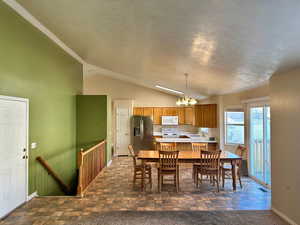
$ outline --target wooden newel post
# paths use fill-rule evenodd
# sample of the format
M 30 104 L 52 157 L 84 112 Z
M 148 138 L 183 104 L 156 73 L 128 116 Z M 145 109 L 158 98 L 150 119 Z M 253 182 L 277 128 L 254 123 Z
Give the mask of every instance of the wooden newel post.
M 83 172 L 83 166 L 82 168 L 83 160 L 83 153 L 84 149 L 81 149 L 79 153 L 78 151 L 78 161 L 79 175 L 78 182 L 77 195 L 81 196 L 82 198 L 83 196 L 83 186 L 82 182 Z

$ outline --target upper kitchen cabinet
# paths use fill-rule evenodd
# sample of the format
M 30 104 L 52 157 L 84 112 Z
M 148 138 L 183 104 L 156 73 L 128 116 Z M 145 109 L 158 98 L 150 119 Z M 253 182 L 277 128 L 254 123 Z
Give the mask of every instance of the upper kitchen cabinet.
M 217 104 L 209 104 L 205 105 L 196 105 L 194 108 L 194 114 L 195 118 L 194 125 L 198 127 L 215 128 L 217 128 Z
M 177 116 L 178 114 L 178 108 L 176 107 L 163 107 L 163 116 Z
M 162 124 L 161 123 L 161 116 L 163 116 L 163 108 L 161 107 L 154 107 L 153 110 L 153 124 L 158 125 Z
M 144 107 L 143 111 L 143 115 L 146 116 L 148 116 L 152 118 L 153 120 L 153 107 Z
M 144 108 L 142 107 L 134 107 L 133 111 L 133 115 L 138 116 L 143 116 L 144 114 Z
M 184 124 L 189 125 L 193 125 L 194 123 L 194 108 L 192 107 L 187 107 L 183 108 L 184 110 L 184 116 L 185 114 L 184 120 Z

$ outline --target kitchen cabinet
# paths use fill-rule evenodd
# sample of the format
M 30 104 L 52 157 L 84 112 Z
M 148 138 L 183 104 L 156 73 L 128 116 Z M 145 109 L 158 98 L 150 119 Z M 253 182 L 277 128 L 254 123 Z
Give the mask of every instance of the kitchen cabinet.
M 196 105 L 194 109 L 194 114 L 195 118 L 194 125 L 198 127 L 215 128 L 217 128 L 217 104 L 208 104 L 204 105 Z
M 133 115 L 138 116 L 143 116 L 144 114 L 144 108 L 142 107 L 134 107 L 133 111 Z
M 144 107 L 143 111 L 143 115 L 146 116 L 148 116 L 152 118 L 153 120 L 153 107 Z
M 177 107 L 163 107 L 163 116 L 177 116 L 178 114 L 178 112 Z
M 193 107 L 185 107 L 184 109 L 185 113 L 184 111 L 185 116 L 184 120 L 184 124 L 189 125 L 193 125 L 194 123 L 194 111 Z
M 163 108 L 161 107 L 154 107 L 153 110 L 153 124 L 158 125 L 162 124 L 161 123 L 161 116 L 163 116 Z
M 179 125 L 193 125 L 198 127 L 217 128 L 217 104 L 207 104 L 205 105 L 196 105 L 193 107 L 134 107 L 133 111 L 134 115 L 145 116 L 150 116 L 153 120 L 153 124 L 157 125 L 161 125 L 161 116 L 178 116 Z
M 185 115 L 186 117 L 185 112 L 185 108 L 183 107 L 178 107 L 177 110 L 178 119 L 179 125 L 184 125 L 185 123 Z

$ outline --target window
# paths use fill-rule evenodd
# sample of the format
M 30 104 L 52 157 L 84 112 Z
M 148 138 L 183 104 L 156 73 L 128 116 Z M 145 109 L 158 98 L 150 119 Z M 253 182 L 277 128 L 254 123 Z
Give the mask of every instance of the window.
M 227 110 L 225 113 L 225 143 L 228 144 L 244 144 L 244 112 L 240 110 Z

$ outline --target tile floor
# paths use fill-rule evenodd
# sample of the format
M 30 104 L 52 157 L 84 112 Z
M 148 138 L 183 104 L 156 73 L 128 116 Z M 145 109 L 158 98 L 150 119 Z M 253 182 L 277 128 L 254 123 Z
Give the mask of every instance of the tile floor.
M 100 212 L 115 211 L 180 211 L 199 210 L 203 211 L 224 210 L 270 210 L 271 195 L 270 191 L 266 192 L 261 191 L 262 186 L 247 177 L 243 179 L 243 188 L 238 187 L 236 192 L 232 191 L 231 181 L 227 179 L 225 188 L 217 194 L 216 189 L 207 182 L 201 184 L 200 188 L 196 189 L 191 178 L 191 167 L 187 165 L 182 165 L 180 171 L 180 192 L 176 193 L 174 187 L 170 185 L 163 186 L 163 193 L 157 193 L 157 182 L 156 169 L 153 167 L 153 187 L 151 191 L 148 186 L 146 192 L 141 192 L 139 184 L 133 187 L 132 180 L 132 159 L 127 157 L 114 158 L 112 165 L 104 170 L 93 185 L 89 189 L 84 198 L 70 197 L 44 197 L 36 198 L 16 210 L 0 223 L 2 225 L 8 225 L 12 224 L 16 225 L 31 224 L 37 225 L 62 224 L 92 216 Z

